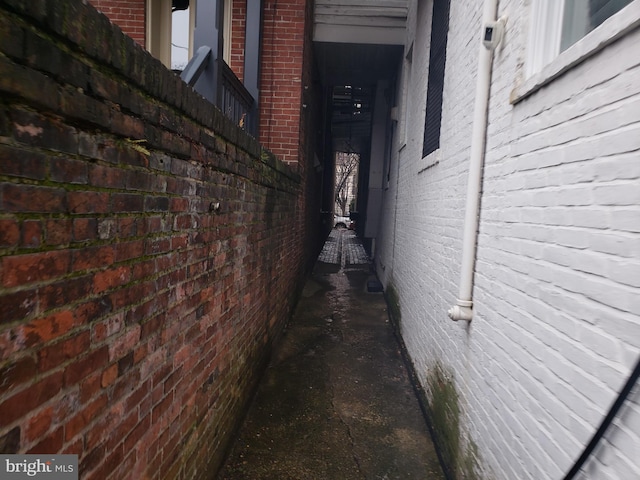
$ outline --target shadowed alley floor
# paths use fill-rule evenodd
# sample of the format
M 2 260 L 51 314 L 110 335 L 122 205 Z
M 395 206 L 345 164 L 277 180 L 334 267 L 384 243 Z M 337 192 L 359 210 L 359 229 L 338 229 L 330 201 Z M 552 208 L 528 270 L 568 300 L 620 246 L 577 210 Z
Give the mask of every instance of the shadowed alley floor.
M 367 293 L 367 281 L 375 278 L 361 244 L 351 231 L 336 228 L 331 234 L 306 285 L 292 321 L 278 345 L 225 465 L 218 476 L 219 480 L 251 479 L 258 480 L 445 479 L 439 463 L 388 317 L 385 301 L 381 293 Z

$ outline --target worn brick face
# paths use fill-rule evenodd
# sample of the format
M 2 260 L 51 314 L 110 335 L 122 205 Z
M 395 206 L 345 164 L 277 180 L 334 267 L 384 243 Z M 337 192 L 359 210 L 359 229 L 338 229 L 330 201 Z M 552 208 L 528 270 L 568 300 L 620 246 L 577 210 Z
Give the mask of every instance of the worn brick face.
M 85 3 L 78 0 L 61 0 L 55 9 L 49 2 L 36 2 L 10 8 L 0 2 L 0 35 L 6 40 L 5 27 L 29 48 L 17 48 L 14 41 L 0 42 L 0 67 L 11 76 L 0 75 L 0 177 L 0 444 L 13 451 L 79 454 L 81 478 L 105 480 L 197 478 L 205 471 L 215 472 L 271 347 L 291 313 L 305 271 L 319 242 L 306 230 L 321 209 L 309 206 L 309 180 L 297 146 L 275 153 L 299 164 L 294 171 L 277 159 L 263 160 L 260 145 L 224 118 Z M 93 1 L 143 45 L 144 2 Z M 295 2 L 278 7 L 278 22 L 298 23 L 309 7 Z M 282 128 L 291 144 L 307 142 L 296 123 Z M 299 79 L 284 102 L 301 101 Z M 292 48 L 304 39 L 298 36 L 278 48 Z M 294 69 L 302 76 L 301 55 Z M 299 13 L 285 13 L 290 6 Z

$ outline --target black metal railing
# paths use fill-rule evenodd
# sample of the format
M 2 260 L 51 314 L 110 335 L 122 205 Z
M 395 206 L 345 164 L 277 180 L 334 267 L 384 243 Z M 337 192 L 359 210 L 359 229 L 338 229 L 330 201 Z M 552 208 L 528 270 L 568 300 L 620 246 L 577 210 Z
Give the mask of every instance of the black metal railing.
M 257 134 L 256 102 L 252 96 L 230 68 L 224 61 L 220 59 L 220 75 L 219 106 L 225 115 L 255 138 Z
M 203 72 L 207 67 L 211 59 L 212 49 L 207 46 L 203 46 L 198 49 L 185 68 L 180 74 L 181 79 L 189 85 L 194 86 Z
M 214 89 L 217 105 L 226 116 L 252 136 L 257 138 L 257 102 L 223 59 L 217 59 L 217 84 Z M 212 59 L 212 53 L 211 48 L 204 46 L 199 48 L 180 76 L 189 85 L 194 86 L 204 71 L 209 65 Z

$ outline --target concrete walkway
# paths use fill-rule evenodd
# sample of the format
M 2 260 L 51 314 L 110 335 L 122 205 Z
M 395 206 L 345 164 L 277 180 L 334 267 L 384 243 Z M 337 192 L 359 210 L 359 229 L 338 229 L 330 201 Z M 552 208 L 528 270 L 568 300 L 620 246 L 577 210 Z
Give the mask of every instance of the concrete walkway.
M 218 476 L 219 480 L 258 480 L 445 479 L 443 474 L 387 315 L 386 303 L 381 293 L 367 293 L 367 280 L 375 279 L 365 252 L 353 232 L 343 229 L 332 232 L 305 288 L 294 317 L 276 350 L 226 463 Z

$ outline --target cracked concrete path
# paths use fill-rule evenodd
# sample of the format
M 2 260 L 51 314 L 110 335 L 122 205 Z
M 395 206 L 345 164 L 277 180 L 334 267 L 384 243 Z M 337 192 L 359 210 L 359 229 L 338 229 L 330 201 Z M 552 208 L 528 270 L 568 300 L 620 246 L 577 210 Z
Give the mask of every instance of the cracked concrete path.
M 390 323 L 382 294 L 366 293 L 366 282 L 373 278 L 369 263 L 349 264 L 336 257 L 333 263 L 317 262 L 312 276 L 307 283 L 293 319 L 278 345 L 226 463 L 218 476 L 218 480 L 306 480 L 417 479 L 440 480 L 444 477 Z M 349 235 L 344 231 L 337 234 L 344 245 L 344 235 Z M 354 236 L 349 242 L 357 244 Z

